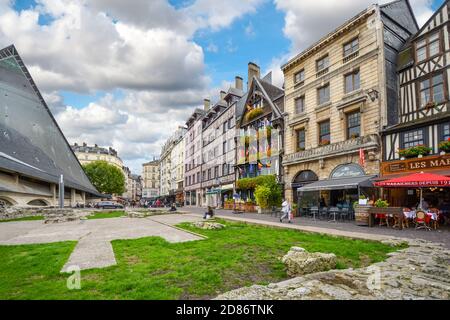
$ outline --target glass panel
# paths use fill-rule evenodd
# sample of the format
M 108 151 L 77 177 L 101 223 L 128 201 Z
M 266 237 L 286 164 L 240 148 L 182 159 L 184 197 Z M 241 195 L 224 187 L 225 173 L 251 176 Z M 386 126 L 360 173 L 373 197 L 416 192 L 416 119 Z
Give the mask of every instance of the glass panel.
M 423 145 L 424 143 L 424 138 L 423 131 L 421 128 L 420 130 L 416 130 L 404 133 L 403 136 L 404 140 L 403 142 L 404 148 L 408 148 L 419 145 Z
M 430 43 L 429 47 L 429 51 L 430 57 L 431 57 L 439 53 L 440 50 L 439 45 L 439 41 L 435 41 L 435 42 Z
M 304 111 L 304 97 L 300 97 L 295 100 L 295 110 L 297 114 L 303 113 Z
M 444 95 L 443 86 L 441 83 L 440 85 L 433 87 L 433 101 L 437 103 L 443 102 L 444 100 Z
M 441 128 L 442 128 L 442 140 L 448 140 L 450 137 L 450 124 L 446 123 L 448 124 L 443 124 Z
M 426 89 L 430 87 L 430 80 L 427 79 L 427 80 L 422 81 L 420 84 L 420 89 L 422 90 Z
M 426 59 L 426 47 L 423 47 L 417 50 L 417 54 L 418 62 L 422 61 Z
M 347 177 L 349 177 L 364 176 L 365 174 L 363 170 L 359 165 L 353 164 L 349 164 L 347 165 L 341 165 L 336 168 L 332 173 L 330 177 L 332 179 Z
M 345 78 L 345 92 L 347 93 L 353 91 L 353 75 L 347 75 Z
M 305 150 L 305 130 L 303 129 L 297 131 L 297 151 L 300 151 Z
M 324 104 L 322 103 L 328 102 L 330 98 L 329 95 L 329 85 L 326 86 L 319 89 L 319 105 Z

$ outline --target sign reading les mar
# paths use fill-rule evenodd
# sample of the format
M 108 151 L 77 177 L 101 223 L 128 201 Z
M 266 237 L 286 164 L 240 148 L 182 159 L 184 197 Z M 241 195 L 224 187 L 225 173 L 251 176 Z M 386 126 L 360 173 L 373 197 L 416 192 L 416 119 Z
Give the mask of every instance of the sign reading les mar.
M 392 162 L 382 162 L 382 174 L 385 175 L 408 172 L 414 172 L 421 171 L 429 169 L 431 170 L 436 169 L 450 169 L 450 155 L 444 155 L 440 156 L 432 156 Z

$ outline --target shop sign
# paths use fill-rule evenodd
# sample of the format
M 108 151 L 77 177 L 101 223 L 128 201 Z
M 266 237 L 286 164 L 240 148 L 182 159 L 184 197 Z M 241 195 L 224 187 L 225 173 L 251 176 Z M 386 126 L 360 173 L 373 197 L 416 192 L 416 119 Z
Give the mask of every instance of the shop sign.
M 388 162 L 384 162 L 381 164 L 382 174 L 385 175 L 401 173 L 414 172 L 427 170 L 446 169 L 450 169 L 450 155 L 444 155 L 440 156 L 432 156 L 407 160 Z

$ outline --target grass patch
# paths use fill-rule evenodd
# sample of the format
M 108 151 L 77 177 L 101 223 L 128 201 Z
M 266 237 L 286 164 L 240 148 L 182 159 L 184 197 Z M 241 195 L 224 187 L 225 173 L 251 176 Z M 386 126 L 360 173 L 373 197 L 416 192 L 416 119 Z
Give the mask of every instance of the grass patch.
M 125 215 L 125 211 L 111 211 L 107 212 L 96 212 L 91 215 L 87 216 L 87 219 L 98 219 L 113 218 L 120 217 Z
M 31 221 L 40 220 L 44 220 L 44 217 L 42 216 L 28 216 L 30 217 L 25 217 L 13 219 L 10 219 L 0 220 L 0 223 L 5 222 L 25 221 Z
M 178 226 L 205 235 L 209 239 L 180 243 L 170 243 L 158 237 L 151 237 L 132 240 L 117 240 L 112 242 L 118 265 L 102 269 L 81 271 L 81 290 L 67 290 L 66 285 L 67 276 L 59 273 L 75 245 L 74 241 L 40 245 L 14 246 L 0 246 L 0 299 L 198 299 L 211 298 L 221 293 L 243 286 L 281 281 L 287 279 L 284 265 L 278 260 L 293 246 L 300 246 L 310 251 L 331 252 L 337 255 L 339 268 L 360 267 L 385 259 L 387 253 L 398 249 L 376 242 L 356 240 L 304 233 L 294 230 L 273 228 L 218 220 L 228 226 L 221 230 L 203 230 L 192 227 L 186 223 Z

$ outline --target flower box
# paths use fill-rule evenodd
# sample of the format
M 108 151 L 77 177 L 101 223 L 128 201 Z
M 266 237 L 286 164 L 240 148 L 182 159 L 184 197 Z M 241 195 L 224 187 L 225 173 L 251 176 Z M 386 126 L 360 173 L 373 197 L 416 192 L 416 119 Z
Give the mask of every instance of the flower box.
M 424 145 L 419 145 L 405 149 L 399 149 L 398 153 L 401 157 L 408 158 L 415 158 L 421 156 L 425 156 L 429 155 L 432 151 L 432 148 L 428 147 Z
M 449 153 L 450 151 L 450 138 L 449 138 L 445 141 L 443 141 L 439 143 L 439 150 L 445 152 L 445 153 Z

